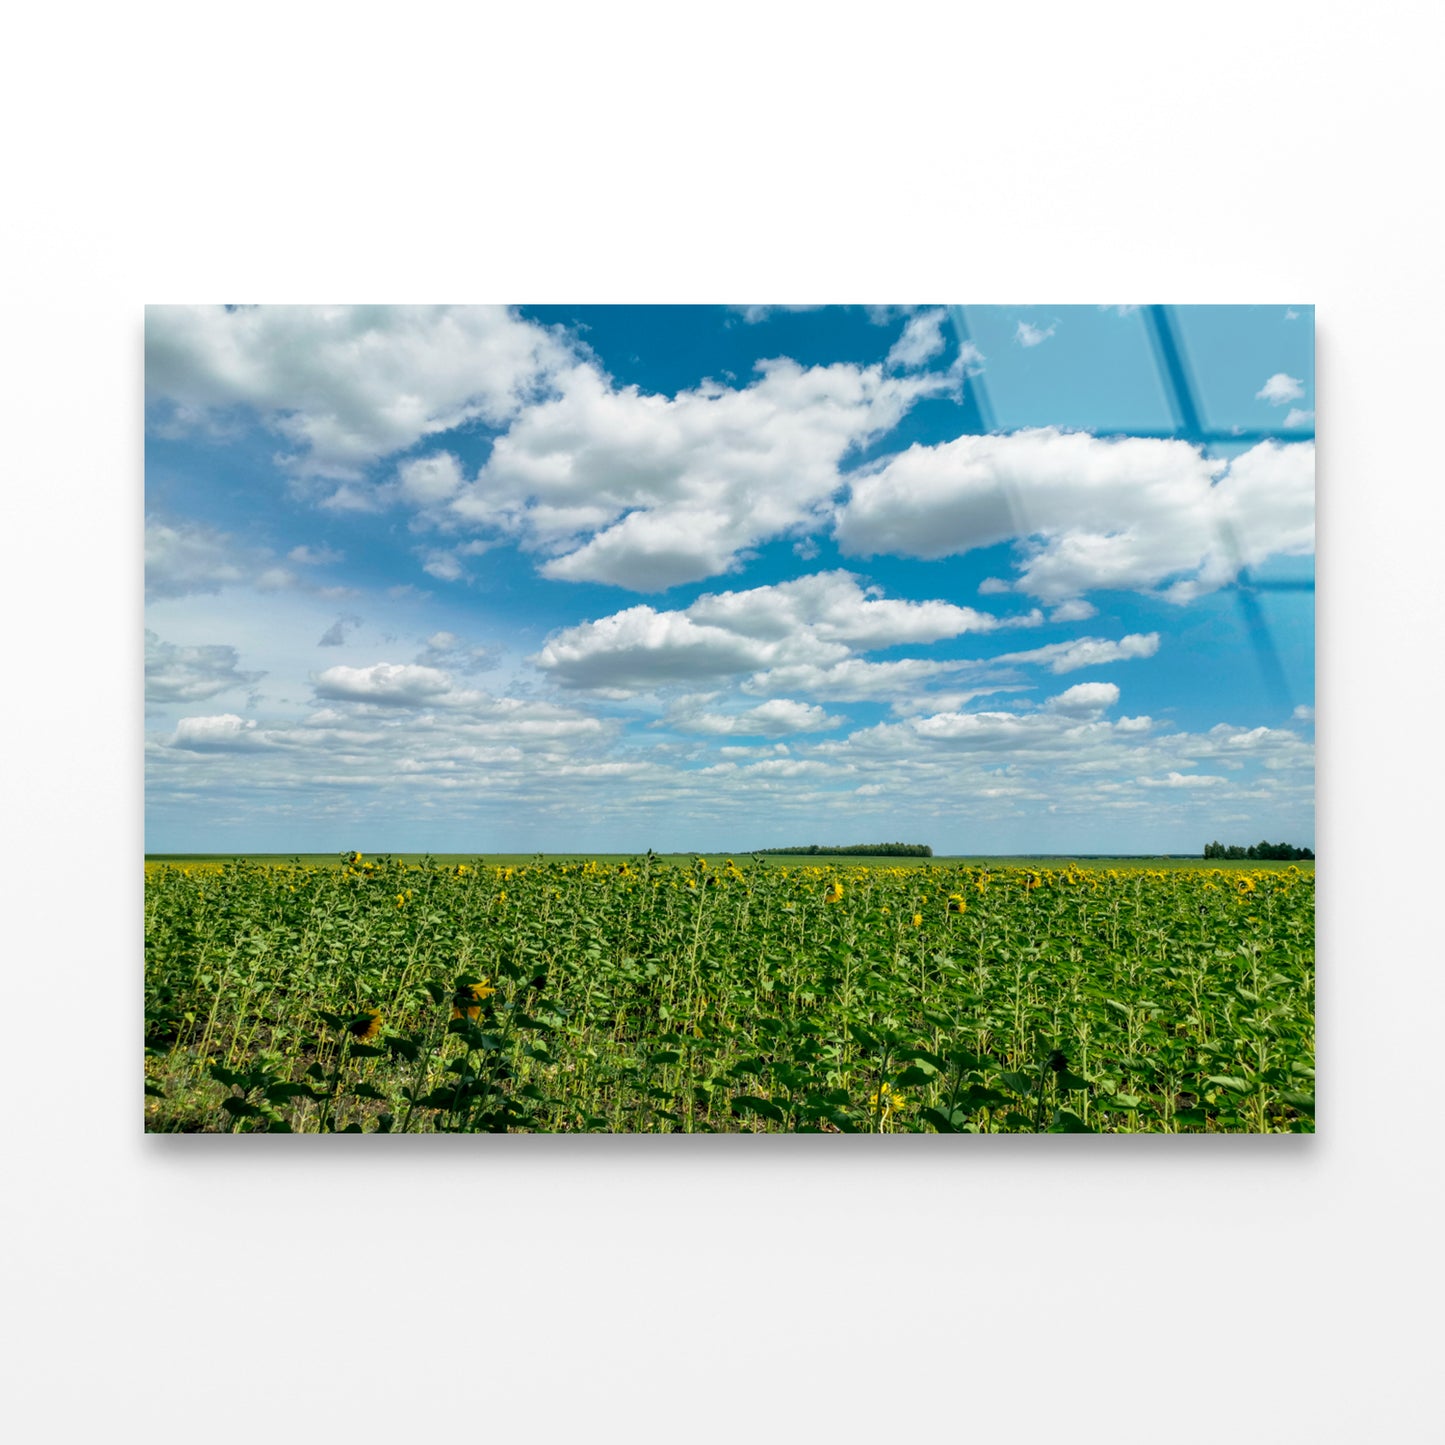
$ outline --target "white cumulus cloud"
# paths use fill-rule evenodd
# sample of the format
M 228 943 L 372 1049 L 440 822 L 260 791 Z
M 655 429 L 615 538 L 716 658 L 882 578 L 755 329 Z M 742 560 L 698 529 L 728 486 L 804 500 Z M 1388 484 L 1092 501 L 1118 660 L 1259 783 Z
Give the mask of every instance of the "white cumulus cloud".
M 822 731 L 839 726 L 846 720 L 839 716 L 829 716 L 822 707 L 784 698 L 775 698 L 754 707 L 733 713 L 710 712 L 690 707 L 686 703 L 671 710 L 660 725 L 682 732 L 721 736 L 749 736 L 774 737 Z
M 684 611 L 658 611 L 644 604 L 549 636 L 535 661 L 540 668 L 564 686 L 624 692 L 745 674 L 771 674 L 769 682 L 795 675 L 820 680 L 824 672 L 789 674 L 788 668 L 830 669 L 849 660 L 853 652 L 909 643 L 922 643 L 1012 625 L 1032 625 L 1041 615 L 1004 619 L 944 601 L 911 602 L 880 597 L 877 589 L 863 589 L 854 575 L 837 570 L 743 591 L 703 595 Z M 766 684 L 755 675 L 751 687 L 761 690 Z
M 1020 546 L 1014 589 L 1053 603 L 1068 602 L 1095 588 L 1152 592 L 1169 582 L 1169 600 L 1180 602 L 1231 582 L 1240 565 L 1253 565 L 1271 554 L 1295 555 L 1313 552 L 1314 445 L 1263 443 L 1228 462 L 1208 457 L 1197 447 L 1179 440 L 1127 437 L 1111 439 L 1041 427 L 1003 435 L 965 436 L 934 446 L 916 445 L 852 481 L 850 497 L 838 511 L 834 535 L 845 556 L 898 555 L 933 559 L 1014 540 Z
M 461 467 L 457 458 L 449 452 L 440 452 L 407 461 L 398 468 L 398 483 L 400 495 L 403 500 L 418 506 L 432 506 L 447 501 L 461 489 L 463 482 Z
M 257 725 L 254 719 L 245 719 L 234 713 L 210 716 L 188 717 L 179 720 L 169 740 L 169 746 L 189 751 L 226 750 L 240 750 L 262 745 L 255 733 Z
M 658 612 L 644 604 L 560 631 L 549 638 L 535 659 L 537 666 L 564 686 L 619 694 L 671 684 L 714 679 L 752 670 L 766 663 L 779 648 L 714 626 L 700 626 L 683 612 Z
M 1020 346 L 1027 348 L 1038 346 L 1055 334 L 1056 324 L 1043 329 L 1036 327 L 1025 321 L 1021 320 L 1017 324 L 1015 339 Z
M 1153 656 L 1159 650 L 1159 633 L 1144 634 L 1130 634 L 1116 640 L 1089 637 L 1051 644 L 1027 651 L 1001 655 L 993 660 L 999 663 L 1022 663 L 1046 665 L 1056 674 L 1127 659 Z
M 1194 774 L 1182 774 L 1176 771 L 1170 771 L 1161 779 L 1140 776 L 1136 780 L 1139 785 L 1149 788 L 1208 788 L 1224 784 L 1226 779 L 1218 775 Z
M 933 600 L 917 602 L 884 598 L 881 587 L 862 588 L 854 575 L 840 569 L 747 590 L 703 595 L 688 610 L 689 615 L 700 622 L 713 623 L 753 637 L 780 639 L 805 630 L 822 640 L 867 649 L 909 643 L 932 642 L 966 633 L 992 631 L 1013 621 L 944 601 Z
M 1264 400 L 1275 406 L 1283 405 L 1300 399 L 1305 394 L 1301 379 L 1294 378 L 1283 372 L 1279 372 L 1270 376 L 1256 394 L 1256 399 Z
M 539 570 L 553 579 L 602 582 L 636 591 L 653 591 L 735 570 L 746 550 L 771 538 L 816 528 L 841 481 L 840 466 L 848 453 L 895 427 L 916 400 L 957 384 L 947 374 L 888 375 L 883 368 L 845 364 L 805 367 L 785 358 L 759 362 L 759 379 L 742 389 L 711 383 L 668 397 L 617 387 L 591 366 L 578 366 L 559 381 L 559 395 L 528 408 L 495 443 L 485 467 L 432 520 L 444 526 L 492 530 L 546 556 Z
M 888 354 L 887 365 L 891 368 L 912 370 L 922 366 L 945 349 L 943 326 L 948 314 L 944 308 L 935 308 L 917 313 L 909 318 L 901 335 Z
M 170 423 L 199 420 L 215 411 L 246 406 L 295 448 L 291 460 L 299 473 L 353 480 L 373 461 L 474 420 L 501 426 L 576 358 L 555 333 L 499 306 L 151 306 L 146 317 L 146 386 L 149 401 L 171 407 Z
M 435 702 L 451 691 L 451 681 L 447 674 L 435 668 L 414 664 L 379 663 L 367 667 L 333 666 L 317 674 L 312 681 L 318 698 L 371 703 L 390 706 L 418 706 Z
M 1078 684 L 1047 700 L 1046 707 L 1055 712 L 1078 716 L 1087 716 L 1101 712 L 1117 703 L 1121 692 L 1116 684 L 1091 682 Z
M 145 632 L 145 697 L 148 702 L 192 702 L 201 701 L 237 687 L 248 686 L 265 674 L 258 671 L 242 671 L 239 667 L 239 656 L 236 647 L 220 644 L 181 646 L 164 641 L 152 630 Z

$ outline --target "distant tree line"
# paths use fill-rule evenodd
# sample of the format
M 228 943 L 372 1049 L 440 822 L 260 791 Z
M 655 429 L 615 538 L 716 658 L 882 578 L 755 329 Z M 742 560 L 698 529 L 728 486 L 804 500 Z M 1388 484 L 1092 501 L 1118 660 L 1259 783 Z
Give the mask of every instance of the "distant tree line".
M 928 844 L 890 843 L 866 844 L 840 846 L 812 845 L 793 847 L 758 849 L 753 851 L 759 855 L 841 856 L 858 855 L 906 857 L 933 857 L 933 850 Z
M 1242 859 L 1276 861 L 1313 860 L 1315 856 L 1313 849 L 1296 847 L 1286 843 L 1270 843 L 1265 841 L 1246 847 L 1235 845 L 1227 846 L 1215 841 L 1205 845 L 1203 855 L 1205 859 Z

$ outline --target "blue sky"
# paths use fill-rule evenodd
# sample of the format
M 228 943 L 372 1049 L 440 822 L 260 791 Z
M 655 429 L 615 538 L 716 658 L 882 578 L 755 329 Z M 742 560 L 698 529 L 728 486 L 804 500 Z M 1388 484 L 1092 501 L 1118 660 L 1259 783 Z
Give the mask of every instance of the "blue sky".
M 1308 305 L 1244 307 L 150 307 L 147 314 L 147 848 L 151 851 L 667 851 L 902 839 L 950 852 L 1198 852 L 1208 840 L 1313 842 L 1314 335 Z

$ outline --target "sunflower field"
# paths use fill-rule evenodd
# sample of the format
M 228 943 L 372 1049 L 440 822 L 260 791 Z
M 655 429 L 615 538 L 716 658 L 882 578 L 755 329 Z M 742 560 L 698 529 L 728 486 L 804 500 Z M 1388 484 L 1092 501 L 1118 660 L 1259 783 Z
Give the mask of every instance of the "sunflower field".
M 350 854 L 337 865 L 148 865 L 145 892 L 146 1130 L 160 1132 L 1031 1132 L 1174 1133 L 1311 1132 L 1314 1127 L 1314 877 L 1312 867 L 1016 867 L 949 864 L 823 866 L 708 859 L 416 863 Z

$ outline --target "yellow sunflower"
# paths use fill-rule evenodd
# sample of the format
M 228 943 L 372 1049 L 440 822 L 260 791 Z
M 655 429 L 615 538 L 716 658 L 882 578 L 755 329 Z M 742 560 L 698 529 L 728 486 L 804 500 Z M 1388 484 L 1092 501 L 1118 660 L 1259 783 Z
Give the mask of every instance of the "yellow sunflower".
M 365 1042 L 375 1037 L 380 1029 L 380 1015 L 378 1010 L 367 1008 L 358 1011 L 360 1016 L 349 1027 L 352 1038 L 360 1042 Z
M 465 986 L 457 992 L 452 1012 L 452 1019 L 458 1019 L 464 1016 L 473 1020 L 479 1017 L 481 1002 L 496 992 L 495 988 L 489 986 L 487 978 L 476 983 Z

